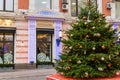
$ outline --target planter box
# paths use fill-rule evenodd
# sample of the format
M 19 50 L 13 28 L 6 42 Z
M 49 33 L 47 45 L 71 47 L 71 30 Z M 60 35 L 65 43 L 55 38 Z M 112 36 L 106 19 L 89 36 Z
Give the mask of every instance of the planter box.
M 83 79 L 77 79 L 68 77 L 64 77 L 63 75 L 56 73 L 57 74 L 53 74 L 51 75 L 46 77 L 46 80 L 120 80 L 120 75 L 115 76 L 110 78 L 95 78 Z

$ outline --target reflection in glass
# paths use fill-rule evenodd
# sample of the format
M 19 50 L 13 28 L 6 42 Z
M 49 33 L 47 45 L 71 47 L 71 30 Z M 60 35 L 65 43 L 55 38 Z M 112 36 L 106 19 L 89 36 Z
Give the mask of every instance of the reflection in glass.
M 0 33 L 0 64 L 13 64 L 13 33 Z
M 0 64 L 3 64 L 3 54 L 4 56 L 3 47 L 3 43 L 0 43 Z
M 40 9 L 44 8 L 45 10 L 45 8 L 50 9 L 51 2 L 49 1 L 51 0 L 36 0 L 35 3 L 36 10 L 37 9 L 38 9 L 42 8 Z
M 3 33 L 0 33 L 0 41 L 3 41 Z
M 7 42 L 9 43 L 5 43 L 4 48 L 4 54 L 5 52 L 4 57 L 4 64 L 12 64 L 13 62 L 13 51 L 12 53 L 13 49 L 12 51 L 13 47 L 13 43 Z
M 0 0 L 0 10 L 3 10 L 3 0 Z
M 38 34 L 37 37 L 37 61 L 40 62 L 50 62 L 51 60 L 51 34 Z
M 5 41 L 13 41 L 13 33 L 6 33 L 5 36 Z
M 6 0 L 5 3 L 6 1 L 5 10 L 13 11 L 13 0 Z

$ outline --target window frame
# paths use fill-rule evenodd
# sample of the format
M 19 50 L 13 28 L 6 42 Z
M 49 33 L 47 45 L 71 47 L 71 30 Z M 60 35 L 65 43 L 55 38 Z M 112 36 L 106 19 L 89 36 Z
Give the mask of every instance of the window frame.
M 6 10 L 6 2 L 8 1 L 4 0 L 3 1 L 3 10 L 0 10 L 1 11 L 12 12 L 14 12 L 14 0 L 13 1 L 13 6 L 12 10 Z
M 78 8 L 79 10 L 79 5 L 78 0 L 75 0 L 76 4 L 76 10 L 75 15 L 72 15 L 72 10 L 71 11 L 71 16 L 73 17 L 77 17 L 79 13 L 77 12 L 79 12 Z M 95 6 L 97 6 L 97 0 L 94 0 Z M 72 2 L 73 1 L 70 2 L 71 8 L 69 9 L 72 9 Z

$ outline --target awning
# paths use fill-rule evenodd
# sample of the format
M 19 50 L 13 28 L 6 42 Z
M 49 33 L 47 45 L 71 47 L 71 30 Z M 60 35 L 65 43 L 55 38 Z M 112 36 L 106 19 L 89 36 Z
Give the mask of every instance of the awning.
M 16 30 L 16 28 L 14 27 L 0 27 L 0 32 L 15 32 Z
M 49 33 L 53 34 L 54 33 L 54 29 L 50 29 L 42 28 L 37 28 L 36 31 L 37 29 L 37 33 Z

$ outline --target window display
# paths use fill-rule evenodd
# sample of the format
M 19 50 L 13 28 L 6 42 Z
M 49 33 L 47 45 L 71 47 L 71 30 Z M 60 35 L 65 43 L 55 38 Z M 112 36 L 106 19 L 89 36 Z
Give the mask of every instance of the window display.
M 14 50 L 13 45 L 14 41 L 13 40 L 13 33 L 0 33 L 0 38 L 1 38 L 2 35 L 2 39 L 0 39 L 0 59 L 0 64 L 13 64 L 13 48 Z
M 51 51 L 51 43 L 52 45 L 51 41 L 52 43 L 51 38 L 51 34 L 38 34 L 37 37 L 37 61 L 40 62 L 51 62 L 51 54 L 52 56 Z

